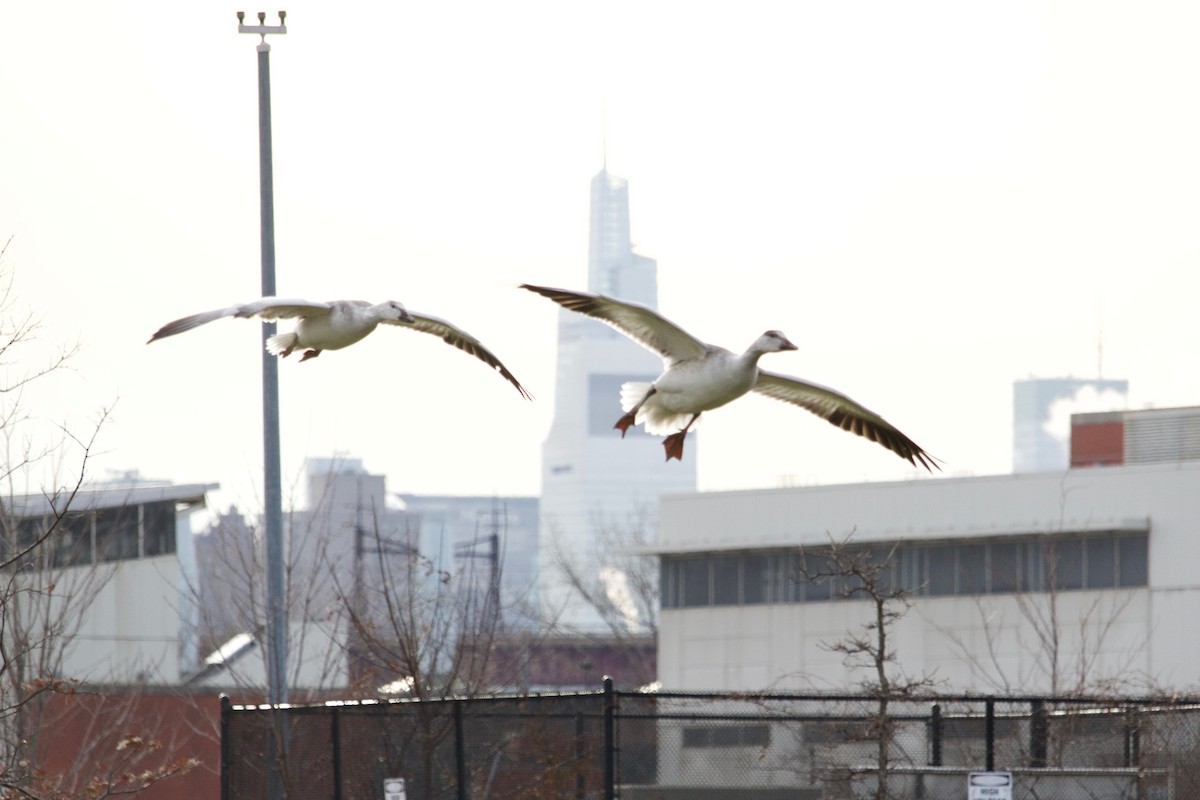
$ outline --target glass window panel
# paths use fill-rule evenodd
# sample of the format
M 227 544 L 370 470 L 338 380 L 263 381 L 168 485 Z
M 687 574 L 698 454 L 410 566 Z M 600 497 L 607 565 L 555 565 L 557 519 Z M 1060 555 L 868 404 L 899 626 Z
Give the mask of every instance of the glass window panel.
M 144 508 L 143 520 L 144 542 L 144 556 L 153 556 L 174 553 L 176 549 L 176 511 L 174 503 L 167 503 L 147 504 Z
M 1148 538 L 1144 536 L 1126 536 L 1117 538 L 1118 564 L 1118 584 L 1123 587 L 1134 586 L 1145 586 L 1148 582 Z
M 1019 551 L 1016 543 L 1010 542 L 992 543 L 988 545 L 989 571 L 989 591 L 993 593 L 1004 593 L 1017 591 L 1019 587 Z
M 803 577 L 803 596 L 805 600 L 818 601 L 831 599 L 831 586 L 832 582 L 830 574 L 832 566 L 827 557 L 811 554 L 801 556 L 803 567 L 801 573 Z
M 928 571 L 927 594 L 934 596 L 942 596 L 955 594 L 956 588 L 956 558 L 957 548 L 951 545 L 924 548 L 928 563 Z
M 686 607 L 705 606 L 710 604 L 709 591 L 709 564 L 707 559 L 686 559 L 681 561 L 683 577 L 682 584 L 682 605 Z
M 1061 590 L 1082 589 L 1084 584 L 1083 541 L 1079 539 L 1060 539 L 1050 543 L 1048 570 L 1053 569 L 1053 583 L 1055 588 Z
M 895 562 L 895 572 L 897 588 L 913 595 L 917 594 L 913 587 L 912 577 L 913 567 L 913 547 L 905 546 L 896 549 L 894 556 Z
M 739 603 L 739 570 L 740 558 L 736 556 L 722 556 L 711 558 L 713 585 L 713 604 L 718 605 L 735 605 Z
M 96 543 L 98 560 L 103 561 L 134 559 L 138 557 L 138 510 L 135 505 L 120 508 L 103 510 L 96 515 Z
M 799 556 L 793 553 L 782 552 L 771 556 L 771 586 L 773 602 L 788 603 L 803 599 L 803 579 L 798 569 L 798 563 Z
M 673 608 L 677 607 L 674 592 L 675 587 L 673 577 L 676 563 L 674 559 L 664 556 L 660 560 L 660 603 L 662 608 Z
M 1085 546 L 1087 573 L 1086 578 L 1086 587 L 1094 589 L 1111 588 L 1115 585 L 1116 575 L 1116 546 L 1113 538 L 1106 536 L 1087 539 Z
M 957 564 L 958 584 L 958 594 L 965 595 L 982 594 L 986 592 L 986 578 L 987 572 L 986 547 L 982 544 L 966 544 L 957 546 L 958 554 Z
M 768 594 L 769 561 L 767 556 L 761 555 L 745 555 L 743 559 L 742 567 L 743 571 L 743 602 L 747 604 L 758 604 L 767 602 Z
M 51 557 L 51 564 L 56 567 L 65 567 L 91 563 L 91 530 L 90 517 L 86 514 L 75 514 L 61 518 L 51 533 L 48 541 Z
M 1019 591 L 1046 591 L 1049 587 L 1048 570 L 1046 564 L 1047 552 L 1053 546 L 1053 541 L 1046 537 L 1038 537 L 1037 539 L 1021 542 L 1016 542 L 1018 570 L 1017 576 Z

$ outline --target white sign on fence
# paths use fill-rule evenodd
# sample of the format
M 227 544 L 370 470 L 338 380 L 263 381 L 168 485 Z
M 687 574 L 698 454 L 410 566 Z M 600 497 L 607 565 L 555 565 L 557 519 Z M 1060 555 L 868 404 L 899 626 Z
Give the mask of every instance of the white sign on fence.
M 968 800 L 1013 800 L 1013 785 L 1011 772 L 970 772 L 968 776 Z
M 387 778 L 383 780 L 384 788 L 384 796 L 385 800 L 406 800 L 406 782 L 404 778 Z

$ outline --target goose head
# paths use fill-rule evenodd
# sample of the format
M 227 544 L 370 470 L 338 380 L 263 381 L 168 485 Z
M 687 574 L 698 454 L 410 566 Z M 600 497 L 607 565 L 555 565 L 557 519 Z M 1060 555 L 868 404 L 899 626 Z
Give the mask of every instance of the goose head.
M 768 330 L 761 335 L 750 347 L 750 351 L 759 354 L 771 352 L 794 350 L 798 349 L 783 333 L 777 330 Z
M 373 310 L 380 321 L 389 322 L 412 323 L 414 319 L 400 302 L 396 301 L 385 301 L 374 306 Z

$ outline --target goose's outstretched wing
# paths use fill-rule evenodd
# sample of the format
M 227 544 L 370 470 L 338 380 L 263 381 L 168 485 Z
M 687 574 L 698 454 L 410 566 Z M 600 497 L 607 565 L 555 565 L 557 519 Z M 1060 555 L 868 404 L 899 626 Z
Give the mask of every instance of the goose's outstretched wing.
M 265 297 L 247 303 L 195 314 L 167 323 L 152 335 L 148 342 L 185 332 L 218 319 L 226 317 L 248 318 L 257 316 L 268 320 L 301 317 L 311 317 L 330 312 L 332 303 L 306 301 L 308 300 L 271 297 Z
M 663 358 L 667 366 L 679 362 L 703 357 L 709 350 L 708 346 L 656 312 L 644 306 L 617 300 L 604 296 L 526 284 L 519 286 L 548 298 L 568 309 L 599 319 Z
M 497 357 L 476 338 L 454 325 L 440 318 L 409 311 L 413 321 L 409 322 L 385 320 L 385 323 L 414 330 L 439 337 L 446 343 L 471 355 L 490 366 L 513 385 L 522 396 L 529 400 L 533 398 Z
M 936 468 L 940 471 L 935 459 L 885 419 L 849 398 L 829 388 L 760 369 L 755 392 L 804 408 L 842 429 L 861 436 L 890 450 L 916 466 L 922 466 L 931 472 Z

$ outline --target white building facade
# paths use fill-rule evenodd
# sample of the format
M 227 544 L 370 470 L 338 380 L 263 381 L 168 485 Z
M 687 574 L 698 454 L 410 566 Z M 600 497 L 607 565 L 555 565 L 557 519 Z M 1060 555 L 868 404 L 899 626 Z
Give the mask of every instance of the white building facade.
M 910 605 L 888 630 L 896 675 L 929 680 L 931 690 L 1030 693 L 1185 690 L 1200 687 L 1200 638 L 1194 634 L 1200 599 L 1200 461 L 971 478 L 928 479 L 905 482 L 676 495 L 663 498 L 659 546 L 663 576 L 658 668 L 664 690 L 849 690 L 871 676 L 861 665 L 851 664 L 830 645 L 870 630 L 872 604 L 859 599 L 842 599 L 837 580 L 806 580 L 820 551 L 836 541 L 848 548 L 869 548 L 877 560 L 888 559 L 887 581 L 907 591 Z
M 174 684 L 197 665 L 195 569 L 191 515 L 204 509 L 206 493 L 217 485 L 129 484 L 50 497 L 39 495 L 12 498 L 5 503 L 3 534 L 5 651 L 20 655 L 32 678 L 56 677 L 90 683 Z

